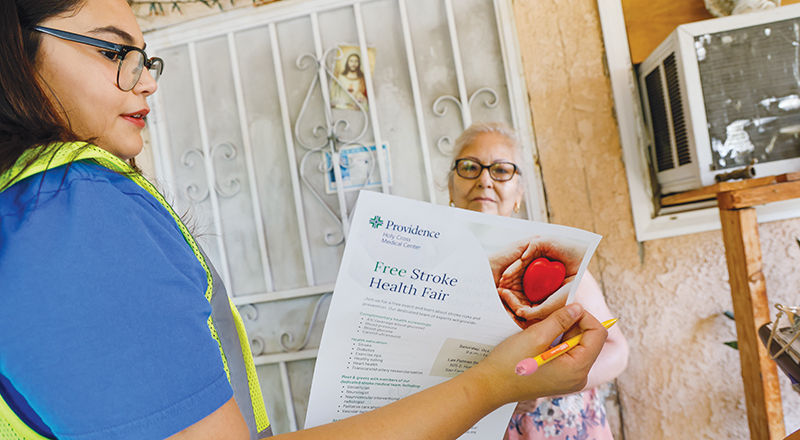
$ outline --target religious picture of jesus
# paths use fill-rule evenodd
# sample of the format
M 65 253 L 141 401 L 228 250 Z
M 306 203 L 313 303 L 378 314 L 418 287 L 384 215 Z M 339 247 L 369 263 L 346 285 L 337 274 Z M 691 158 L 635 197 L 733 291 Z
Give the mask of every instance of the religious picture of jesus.
M 368 112 L 368 98 L 361 51 L 358 46 L 340 46 L 341 57 L 337 58 L 334 68 L 334 77 L 331 81 L 330 91 L 332 108 L 347 110 L 359 110 L 359 104 Z M 374 72 L 376 48 L 368 48 L 370 72 Z

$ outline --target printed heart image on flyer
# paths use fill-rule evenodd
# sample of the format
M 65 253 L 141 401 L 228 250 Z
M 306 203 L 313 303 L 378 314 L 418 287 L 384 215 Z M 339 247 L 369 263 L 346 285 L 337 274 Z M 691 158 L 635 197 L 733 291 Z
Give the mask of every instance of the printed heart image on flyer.
M 562 236 L 539 234 L 524 239 L 511 241 L 497 240 L 493 246 L 485 242 L 481 243 L 489 253 L 490 264 L 496 272 L 497 291 L 503 306 L 509 315 L 520 328 L 524 329 L 544 319 L 554 311 L 567 304 L 572 300 L 576 286 L 574 282 L 579 275 L 587 249 L 586 243 Z

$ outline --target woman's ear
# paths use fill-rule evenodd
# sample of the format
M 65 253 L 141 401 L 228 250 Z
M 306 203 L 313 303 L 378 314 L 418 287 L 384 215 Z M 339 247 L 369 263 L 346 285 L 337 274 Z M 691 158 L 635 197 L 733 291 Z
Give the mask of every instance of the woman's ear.
M 523 200 L 524 192 L 524 188 L 523 183 L 521 179 L 520 178 L 517 182 L 517 194 L 515 200 L 515 212 L 518 212 Z
M 453 202 L 453 187 L 452 178 L 448 183 L 449 196 L 450 206 L 455 206 Z
M 454 193 L 454 171 L 452 171 L 448 174 L 447 181 L 447 186 L 449 194 L 450 200 L 452 201 Z
M 518 196 L 514 206 L 514 213 L 519 213 L 521 207 L 522 201 L 522 197 L 520 196 L 522 195 Z

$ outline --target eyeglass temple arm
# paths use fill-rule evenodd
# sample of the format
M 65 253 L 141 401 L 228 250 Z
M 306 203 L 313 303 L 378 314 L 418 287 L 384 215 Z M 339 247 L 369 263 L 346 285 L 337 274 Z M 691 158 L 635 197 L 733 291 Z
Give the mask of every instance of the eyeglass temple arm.
M 66 40 L 89 45 L 110 50 L 117 52 L 122 52 L 126 46 L 125 46 L 86 36 L 69 32 L 40 26 L 35 26 L 34 30 L 44 33 Z

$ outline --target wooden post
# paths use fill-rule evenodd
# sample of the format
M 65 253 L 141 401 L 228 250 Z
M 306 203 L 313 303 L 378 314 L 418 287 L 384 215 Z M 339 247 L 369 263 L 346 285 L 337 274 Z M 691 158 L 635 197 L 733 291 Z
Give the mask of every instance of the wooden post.
M 750 433 L 753 440 L 783 440 L 785 435 L 780 390 L 775 362 L 768 358 L 766 349 L 759 339 L 757 332 L 760 326 L 770 321 L 764 274 L 762 270 L 761 252 L 755 208 L 735 209 L 725 209 L 720 202 L 720 214 L 732 295 L 742 373 Z M 729 193 L 720 193 L 719 198 L 721 202 L 724 195 L 728 197 Z

